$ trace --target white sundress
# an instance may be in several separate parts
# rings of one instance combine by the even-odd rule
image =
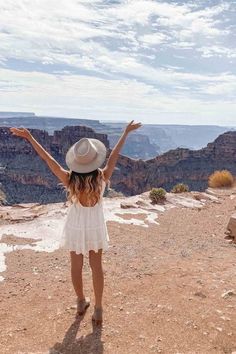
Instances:
[[[96,252],[100,249],[107,250],[108,248],[109,237],[105,220],[104,216],[103,205],[103,196],[106,184],[103,180],[102,185],[101,195],[98,203],[91,207],[86,207],[76,202],[72,203],[68,208],[66,219],[62,232],[61,244],[60,245],[61,247],[70,251],[74,251],[78,254],[82,254],[85,255],[88,251],[92,250]]]

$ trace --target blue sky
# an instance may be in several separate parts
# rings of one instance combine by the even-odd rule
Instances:
[[[134,119],[149,123],[208,124],[236,125],[236,1],[179,1],[119,0],[115,1],[103,0],[30,0],[0,0],[0,111],[33,111],[39,115],[61,116],[107,120],[127,120]]]

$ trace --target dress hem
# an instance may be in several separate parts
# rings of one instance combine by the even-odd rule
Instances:
[[[109,247],[109,245],[103,245],[103,247],[95,247],[89,248],[85,250],[77,249],[76,248],[64,245],[59,247],[61,248],[60,249],[66,250],[71,252],[75,252],[76,254],[80,254],[85,255],[90,251],[94,251],[96,254],[101,248],[103,252],[107,251]]]

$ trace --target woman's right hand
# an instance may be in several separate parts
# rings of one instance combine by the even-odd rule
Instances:
[[[13,127],[11,128],[10,129],[10,130],[12,134],[23,138],[28,140],[32,135],[31,134],[29,130],[25,128],[21,128],[21,129]]]

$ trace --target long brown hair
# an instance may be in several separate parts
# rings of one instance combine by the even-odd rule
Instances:
[[[99,201],[102,187],[103,174],[101,169],[97,169],[88,173],[78,173],[70,170],[69,180],[69,184],[67,188],[67,197],[68,201],[72,202],[80,202],[81,194],[85,194],[89,204],[89,206],[93,206]]]

